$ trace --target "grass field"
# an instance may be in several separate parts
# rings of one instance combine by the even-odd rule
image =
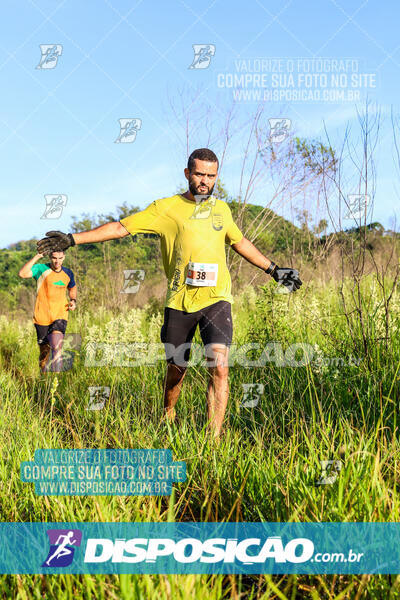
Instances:
[[[400,292],[392,297],[388,337],[385,332],[383,303],[372,275],[365,279],[362,295],[363,325],[368,336],[368,357],[358,329],[357,312],[350,314],[351,335],[336,282],[306,284],[298,294],[288,296],[275,294],[272,282],[257,289],[245,288],[233,306],[235,344],[259,343],[263,347],[272,340],[281,344],[284,352],[292,344],[306,343],[313,347],[312,361],[303,366],[280,366],[270,361],[263,367],[232,366],[230,372],[230,396],[224,434],[218,447],[206,434],[205,392],[207,379],[206,369],[195,365],[189,370],[177,408],[178,421],[170,427],[161,421],[164,363],[142,367],[85,367],[85,346],[90,342],[159,342],[161,313],[151,315],[148,309],[134,309],[120,315],[79,309],[71,318],[67,331],[82,334],[82,349],[76,352],[73,368],[65,373],[40,375],[37,366],[37,345],[31,321],[18,323],[0,316],[0,370],[1,521],[400,521],[400,446],[397,421],[400,367]],[[162,599],[277,598],[400,598],[400,576],[234,576],[176,575],[130,576],[17,575],[0,577],[0,596],[6,598],[158,598]],[[176,484],[172,497],[37,497],[31,484],[22,483],[19,476],[20,462],[33,459],[35,448],[91,448],[171,448],[174,460],[187,461],[188,476],[185,483]],[[111,386],[110,397],[102,411],[88,411],[88,386]],[[315,485],[321,474],[320,460],[341,460],[342,468],[335,484]],[[262,383],[265,389],[257,406],[243,408],[243,384]],[[197,331],[195,341],[201,342]]]

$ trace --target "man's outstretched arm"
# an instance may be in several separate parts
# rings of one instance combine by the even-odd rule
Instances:
[[[47,255],[50,251],[64,251],[70,247],[79,244],[87,244],[107,241],[121,238],[139,233],[154,233],[160,236],[168,225],[169,220],[158,207],[158,201],[155,201],[142,211],[133,214],[120,220],[102,225],[91,230],[77,233],[65,233],[58,231],[50,231],[46,233],[46,237],[38,241],[38,251]]]
[[[91,230],[72,234],[75,244],[81,244],[101,242],[124,237],[128,236],[130,234],[122,224],[118,221],[114,221],[97,227]]]
[[[58,231],[50,231],[46,233],[46,237],[38,241],[37,246],[39,252],[43,254],[48,254],[54,251],[65,251],[70,247],[79,244],[83,244],[101,242],[124,237],[130,234],[126,228],[118,221],[102,225],[88,231],[76,233],[65,233]]]
[[[256,266],[264,270],[268,269],[272,263],[272,261],[262,254],[254,245],[251,241],[244,237],[238,242],[230,246],[239,254],[244,257],[247,261]]]
[[[303,284],[299,277],[299,273],[296,269],[288,268],[280,268],[272,261],[263,255],[247,238],[243,237],[239,242],[232,244],[232,248],[249,262],[254,265],[262,269],[274,279],[279,284],[284,286],[287,292],[296,291]]]

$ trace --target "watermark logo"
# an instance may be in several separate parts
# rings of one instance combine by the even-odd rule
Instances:
[[[193,61],[188,68],[191,69],[204,69],[209,67],[212,58],[215,54],[216,46],[213,44],[193,44],[192,47],[193,47],[194,55]]]
[[[253,384],[242,384],[243,392],[244,390],[244,395],[243,400],[240,406],[243,408],[254,408],[258,405],[260,398],[264,391],[264,384],[251,383]]]
[[[124,270],[124,284],[122,289],[121,289],[120,293],[137,293],[140,287],[141,282],[144,280],[145,275],[145,271],[141,269],[136,270]]]
[[[138,562],[158,564],[168,557],[177,563],[187,564],[192,563],[232,563],[239,561],[247,565],[263,564],[267,559],[273,559],[275,563],[304,563],[310,560],[314,553],[314,544],[312,540],[307,538],[295,538],[284,544],[281,536],[271,536],[265,539],[257,538],[245,538],[240,540],[236,538],[210,538],[203,540],[194,537],[184,538],[177,541],[170,538],[133,538],[129,539],[89,538],[87,542],[84,563],[104,563],[110,561],[114,563]],[[247,552],[250,546],[254,547],[251,552]],[[137,548],[139,540],[141,547]],[[135,557],[132,561],[132,553]],[[257,548],[258,554],[254,553]]]
[[[4,463],[9,461],[12,459],[12,455],[9,449],[8,448],[4,448],[0,450],[0,463],[2,462]]]
[[[85,410],[91,410],[95,411],[102,410],[104,407],[106,400],[108,400],[110,395],[110,387],[106,386],[90,386],[88,389],[90,397],[89,403]]]
[[[119,118],[120,129],[120,133],[114,143],[131,143],[135,141],[137,133],[137,131],[141,129],[142,120],[137,118]]]
[[[274,294],[288,294],[296,291],[295,281],[299,279],[299,271],[296,269],[291,269],[289,268],[285,269],[281,268],[279,271],[281,275],[279,280],[276,285],[274,289]]]
[[[314,369],[319,370],[323,370],[332,367],[338,368],[339,367],[356,367],[361,365],[362,359],[361,357],[358,358],[352,355],[343,357],[327,357],[322,354],[318,354],[313,360],[311,364]]]
[[[41,567],[66,567],[72,564],[75,548],[81,546],[82,532],[76,529],[51,529],[46,531],[49,539],[50,547],[47,557]]]
[[[62,371],[67,371],[71,369],[73,365],[75,357],[75,353],[80,350],[82,341],[81,335],[76,333],[66,333],[63,340],[62,349]]]
[[[193,212],[189,219],[207,219],[210,217],[213,207],[215,207],[215,198],[207,195],[198,194],[194,196],[196,204]]]
[[[46,206],[43,214],[40,219],[57,219],[61,217],[63,210],[67,203],[67,195],[63,194],[46,194],[44,195]]]
[[[279,102],[279,105],[290,102],[334,102],[356,102],[369,95],[370,91],[377,88],[377,73],[362,72],[358,59],[314,58],[281,58],[261,57],[252,59],[240,58],[234,59],[234,67],[225,72],[217,73],[217,88],[231,92],[234,102]]]
[[[371,198],[369,194],[349,194],[347,197],[347,206],[348,210],[343,218],[346,219],[360,219],[366,215],[367,211],[371,204]]]
[[[44,44],[40,46],[41,54],[41,58],[38,65],[37,64],[36,69],[52,69],[56,67],[58,62],[58,58],[62,55],[63,46],[58,44]]]
[[[327,485],[335,483],[335,482],[342,467],[342,462],[339,460],[326,460],[320,461],[321,469],[321,475],[320,479],[316,483],[316,485]]]
[[[86,346],[85,366],[93,367],[104,366],[112,366],[135,367],[145,365],[157,365],[158,361],[173,358],[175,364],[179,366],[216,366],[217,360],[214,356],[212,343],[204,345],[196,343],[188,342],[176,346],[171,343],[149,343],[143,342],[114,344],[99,342],[89,342]],[[231,344],[228,359],[228,366],[240,365],[246,368],[259,367],[265,367],[267,363],[273,363],[281,367],[292,367],[296,368],[304,366],[311,362],[315,351],[312,345],[304,343],[296,343],[289,346],[284,350],[280,342],[269,342],[264,347],[257,343],[248,343],[243,345]],[[253,356],[257,350],[258,356]],[[248,356],[251,351],[252,357]],[[191,356],[189,361],[189,352]]]
[[[268,120],[270,127],[270,132],[269,136],[272,143],[280,143],[284,141],[288,137],[291,126],[291,120],[287,118],[272,118]]]

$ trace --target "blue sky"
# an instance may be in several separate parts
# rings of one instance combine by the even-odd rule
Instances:
[[[265,101],[263,118],[289,117],[293,133],[315,139],[323,133],[325,123],[332,141],[338,144],[349,122],[352,142],[359,149],[356,113],[368,98],[381,110],[382,126],[376,152],[376,192],[372,217],[390,227],[394,216],[400,217],[398,175],[390,124],[391,110],[399,114],[400,46],[398,31],[399,3],[361,0],[278,1],[264,0],[195,2],[191,0],[159,2],[109,0],[52,2],[20,0],[3,2],[0,26],[0,76],[1,80],[0,149],[2,166],[0,248],[22,239],[41,237],[49,229],[69,230],[72,214],[110,212],[124,202],[144,208],[156,198],[172,195],[185,181],[183,173],[187,155],[182,108],[191,110],[189,149],[207,145],[209,128],[222,120],[232,101],[232,89],[218,87],[218,76],[238,73],[238,64],[257,65],[256,59],[281,61],[282,74],[288,76],[290,63],[295,66],[295,75],[313,59],[357,61],[357,70],[346,71],[346,94],[352,74],[368,74],[368,86],[359,89],[360,100],[315,101]],[[232,139],[220,177],[232,195],[238,193],[242,158],[247,135],[246,126]],[[45,194],[65,194],[68,200],[60,219],[44,220]],[[116,143],[120,118],[140,118],[141,126],[133,143]],[[37,69],[43,44],[62,45],[62,53],[53,69]],[[209,44],[216,48],[207,68],[189,68],[194,58],[193,44]],[[241,100],[235,102],[242,123],[250,119],[258,103]],[[251,201],[264,205],[270,201],[271,188],[263,186],[255,191]],[[348,173],[348,193],[356,192],[356,173]],[[212,132],[212,150],[222,152],[222,140]],[[200,120],[205,102],[212,107],[207,122]],[[265,70],[268,90],[273,75]],[[319,79],[310,91],[322,90]]]

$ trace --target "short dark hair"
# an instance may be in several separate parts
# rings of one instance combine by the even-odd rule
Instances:
[[[195,165],[195,159],[212,162],[217,162],[219,168],[219,162],[217,157],[213,151],[207,148],[201,148],[193,151],[189,157],[187,166],[190,172],[192,171]]]

